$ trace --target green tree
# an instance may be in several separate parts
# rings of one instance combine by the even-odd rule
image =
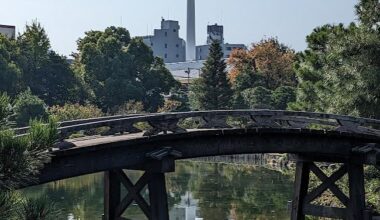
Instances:
[[[4,93],[0,93],[0,130],[4,129],[6,127],[10,124],[10,118],[12,114],[12,110],[11,101],[10,97],[8,95]]]
[[[85,38],[78,40],[78,49],[79,53],[76,56],[76,71],[82,73],[85,81],[92,90],[95,98],[94,102],[104,110],[109,110],[126,103],[131,100],[142,101],[148,111],[155,111],[163,104],[164,100],[162,94],[168,92],[177,83],[166,68],[162,60],[154,57],[150,48],[144,44],[141,38],[137,38],[131,39],[128,31],[123,28],[109,27],[104,32],[98,31],[87,32]]]
[[[272,91],[265,88],[266,87],[258,86],[258,87],[247,89],[241,93],[246,104],[252,109],[271,109],[273,108],[272,97]]]
[[[326,52],[328,51],[330,41],[335,38],[339,38],[346,33],[345,27],[341,24],[337,25],[326,25],[314,29],[312,33],[306,38],[309,47],[303,52],[297,54],[297,61],[295,65],[295,69],[298,81],[299,82],[297,90],[297,101],[290,104],[291,110],[318,111],[324,111],[325,107],[325,103],[323,97],[320,95],[324,92],[325,88],[323,84],[324,74],[323,68],[326,64],[327,60]]]
[[[230,109],[232,104],[232,91],[231,86],[228,79],[227,80],[226,64],[223,58],[223,54],[222,49],[218,41],[214,41],[210,47],[210,51],[209,56],[206,61],[203,68],[199,79],[194,81],[193,85],[190,88],[190,98],[194,100],[192,100],[193,105],[192,107],[196,109],[209,110]]]
[[[300,83],[298,89],[296,103],[290,104],[291,108],[296,110],[319,111],[368,117],[379,118],[380,103],[378,99],[380,92],[377,85],[380,83],[379,73],[380,67],[380,54],[378,49],[380,44],[380,39],[377,33],[360,25],[351,24],[347,28],[342,25],[335,26],[327,25],[317,29],[308,38],[308,50],[299,55],[299,62],[296,66],[297,75]]]
[[[49,39],[44,28],[38,22],[34,22],[30,25],[26,25],[26,29],[24,33],[19,36],[17,40],[17,45],[19,49],[19,53],[17,55],[17,64],[21,67],[24,86],[31,89],[32,93],[38,96],[42,99],[49,105],[62,105],[66,102],[73,102],[80,101],[76,94],[80,93],[80,84],[74,73],[71,69],[65,57],[59,55],[52,50]]]
[[[48,118],[48,114],[47,107],[43,100],[42,100],[36,96],[32,95],[31,91],[27,89],[27,91],[20,93],[15,100],[14,103],[15,120],[18,126],[24,126],[28,125],[30,120],[38,119],[39,120],[45,120]]]
[[[233,107],[236,109],[244,109],[249,107],[245,102],[242,94],[245,90],[259,86],[265,86],[265,82],[262,76],[249,69],[246,70],[236,75],[233,85],[234,96],[233,98],[234,102]]]
[[[281,86],[283,87],[278,87],[272,94],[272,101],[274,109],[281,110],[286,110],[288,106],[288,103],[291,103],[296,101],[296,89],[293,87],[285,86]]]
[[[380,2],[377,0],[361,0],[356,6],[356,13],[359,18],[360,22],[370,29],[374,29],[380,31]]]
[[[15,96],[20,90],[22,86],[21,81],[21,72],[19,68],[15,62],[14,63],[13,55],[17,49],[15,41],[11,40],[4,36],[0,34],[0,92],[5,92],[11,96]]]

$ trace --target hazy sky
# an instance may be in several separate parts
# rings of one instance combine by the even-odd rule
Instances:
[[[185,38],[186,32],[186,0],[1,0],[0,24],[17,25],[17,32],[23,32],[25,24],[37,19],[45,28],[50,38],[53,49],[62,54],[67,55],[76,50],[76,40],[84,35],[85,30],[102,30],[108,26],[122,26],[127,28],[133,36],[140,36],[152,33],[154,28],[159,28],[161,17],[179,21],[181,26],[180,35]],[[279,40],[297,50],[302,50],[306,48],[305,38],[315,27],[328,23],[343,23],[347,24],[355,20],[354,6],[358,0],[196,0],[197,44],[203,44],[206,40],[206,25],[215,23],[223,24],[225,31],[225,41],[229,43],[243,43],[247,45],[258,41],[266,36],[277,36]]]

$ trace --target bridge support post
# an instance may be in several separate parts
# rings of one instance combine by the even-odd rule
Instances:
[[[294,191],[291,214],[291,220],[305,220],[305,215],[329,218],[334,218],[350,220],[371,220],[371,215],[370,210],[366,210],[365,201],[364,174],[363,164],[358,160],[352,159],[348,161],[338,161],[343,165],[329,176],[328,176],[309,157],[298,157],[296,168]],[[333,195],[339,200],[342,206],[338,207],[332,207],[316,205],[312,203],[321,196],[326,190],[330,190]],[[349,192],[347,196],[336,183],[339,180],[348,173],[348,184]],[[310,175],[312,172],[321,182],[321,184],[309,191]]]
[[[169,214],[167,196],[166,186],[165,175],[164,173],[151,173],[151,178],[148,184],[150,202],[151,214],[151,220],[169,220]]]
[[[116,173],[113,171],[106,171],[104,174],[104,219],[102,220],[111,220],[116,219],[117,215],[116,212],[116,208],[120,202],[121,187],[120,186],[121,183],[118,178]]]
[[[105,177],[104,188],[104,220],[119,220],[124,218],[121,217],[127,208],[134,202],[136,203],[149,220],[169,220],[169,214],[167,196],[165,176],[165,172],[173,172],[175,163],[173,158],[167,158],[160,161],[154,161],[150,164],[144,167],[145,172],[135,184],[130,180],[123,170],[113,170],[105,172],[104,179]],[[147,202],[141,194],[142,189],[148,185],[150,205]],[[121,198],[121,185],[123,185],[128,191],[127,195],[123,198]]]
[[[297,161],[296,168],[295,180],[294,189],[294,194],[292,203],[291,216],[291,220],[303,220],[305,219],[305,215],[303,211],[303,208],[304,200],[306,196],[308,191],[309,181],[310,167],[310,163],[308,162],[301,161]]]
[[[349,192],[350,200],[348,206],[349,213],[348,211],[347,215],[347,219],[350,220],[364,219],[365,211],[365,194],[364,177],[364,173],[363,164],[348,163],[348,168],[349,188]]]

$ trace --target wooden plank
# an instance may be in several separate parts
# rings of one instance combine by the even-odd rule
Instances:
[[[337,187],[335,183],[330,181],[330,178],[325,175],[315,164],[312,164],[310,168],[311,168],[312,172],[324,183],[327,183],[323,185],[325,186],[326,184],[328,187],[335,196],[346,206],[348,205],[349,198]],[[338,175],[342,175],[342,177],[345,173],[345,169],[341,169],[334,178],[340,176]],[[319,190],[318,187],[317,190]]]
[[[347,219],[349,220],[353,220],[364,219],[365,201],[364,175],[364,171],[363,164],[348,163],[349,182],[350,200],[348,208],[349,208],[349,212],[347,214]]]
[[[330,207],[320,206],[308,204],[305,204],[303,210],[306,215],[309,215],[319,217],[332,218],[345,219],[346,215],[346,209],[342,208]],[[358,220],[360,219],[355,219]]]
[[[305,215],[303,211],[304,199],[307,194],[308,190],[309,182],[310,166],[310,162],[308,162],[298,161],[296,165],[295,183],[294,188],[294,194],[292,204],[291,216],[291,220],[303,220],[305,219]]]
[[[119,179],[117,178],[117,174],[113,171],[108,171],[104,172],[104,220],[113,220],[119,217],[116,212],[116,207],[119,205],[120,201],[121,188]]]
[[[322,182],[323,183],[313,190],[306,196],[305,201],[306,203],[310,203],[328,189],[330,189],[334,194],[343,204],[343,205],[347,206],[349,198],[336,186],[335,182],[341,178],[346,174],[347,170],[347,166],[345,165],[344,165],[329,177],[326,176],[315,164],[311,164],[311,169],[317,176]]]
[[[152,177],[150,180],[148,185],[149,189],[149,193],[151,210],[151,215],[152,213],[150,220],[169,220],[169,215],[168,206],[167,195],[165,179],[165,174],[163,173],[152,173]]]

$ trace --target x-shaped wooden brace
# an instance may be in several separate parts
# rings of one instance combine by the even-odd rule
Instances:
[[[343,205],[347,207],[349,200],[349,199],[338,187],[335,183],[337,181],[343,177],[347,172],[347,167],[346,165],[342,165],[338,170],[329,177],[322,171],[313,163],[310,164],[310,169],[322,182],[323,183],[306,195],[305,200],[305,204],[309,204],[310,203],[318,197],[324,192],[329,189],[330,189],[333,194],[341,201]]]
[[[135,201],[147,217],[148,217],[149,220],[151,215],[150,211],[150,208],[146,201],[141,195],[140,193],[142,189],[146,186],[148,182],[150,177],[150,173],[146,172],[143,175],[137,182],[135,185],[133,184],[124,172],[124,171],[120,170],[116,170],[113,172],[116,172],[118,178],[122,184],[128,191],[128,192],[127,196],[123,199],[117,207],[116,210],[116,216],[121,216],[124,212],[131,204],[134,200]]]

